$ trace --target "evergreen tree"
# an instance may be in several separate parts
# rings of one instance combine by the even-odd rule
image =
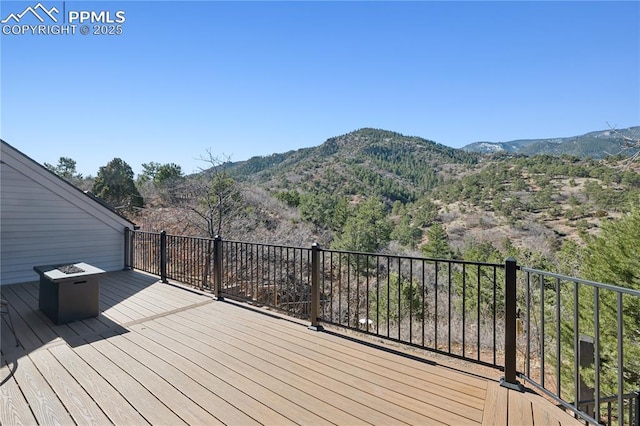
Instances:
[[[457,287],[457,293],[462,296],[464,284],[465,306],[469,318],[474,318],[479,310],[483,321],[504,310],[504,273],[502,269],[489,266],[475,265],[467,265],[463,268],[459,267],[454,273],[454,281]],[[462,259],[468,261],[495,264],[503,264],[505,256],[489,241],[471,241],[466,243],[463,250]]]
[[[351,212],[350,211],[349,203],[346,197],[341,197],[336,204],[333,213],[331,222],[333,229],[337,231],[343,228]]]
[[[582,276],[586,279],[640,291],[640,210],[636,209],[617,221],[605,223],[600,234],[589,240],[584,251],[584,260],[582,264]],[[612,395],[617,394],[618,354],[617,318],[618,312],[618,293],[607,289],[599,289],[600,360],[601,364],[600,379],[603,392]],[[624,368],[622,372],[624,379],[623,391],[627,392],[638,389],[640,382],[640,297],[629,295],[622,295],[622,312]],[[595,333],[594,322],[595,292],[591,286],[582,285],[579,295],[579,317],[581,334],[591,334]],[[591,367],[583,375],[588,385],[593,386],[595,373]]]
[[[391,230],[391,227],[386,217],[383,204],[381,201],[375,198],[370,198],[361,204],[358,208],[356,214],[349,217],[346,221],[344,227],[343,232],[336,237],[332,245],[333,248],[351,251],[368,252],[372,253],[376,252],[383,246],[389,242]]]
[[[65,179],[70,180],[74,179],[81,180],[83,175],[77,173],[76,168],[76,161],[71,158],[67,157],[60,157],[57,165],[55,166],[45,162],[44,167],[61,177]]]
[[[142,207],[143,201],[135,185],[133,178],[134,174],[130,166],[120,158],[115,158],[106,165],[100,168],[93,185],[92,192],[115,208],[128,210],[134,207]]]
[[[160,164],[156,162],[151,162],[149,163],[143,163],[142,166],[143,170],[141,174],[138,175],[137,179],[137,183],[140,185],[152,181],[156,174]]]
[[[427,230],[428,241],[422,248],[422,252],[426,257],[442,259],[451,259],[453,252],[449,243],[448,235],[441,223],[435,223]]]
[[[298,206],[301,218],[314,224],[329,229],[340,230],[344,224],[348,215],[348,203],[346,199],[335,195],[319,192],[317,193],[310,193],[299,196]]]
[[[180,166],[174,163],[161,164],[154,162],[142,164],[143,172],[137,178],[137,183],[139,190],[143,193],[145,198],[150,197],[162,199],[166,202],[171,202],[180,197],[183,190],[182,185],[185,181],[184,175]]]
[[[162,186],[165,186],[174,184],[182,179],[184,175],[180,166],[174,163],[168,163],[160,166],[157,171],[156,175],[154,177],[154,184]]]
[[[400,244],[411,247],[413,249],[415,248],[417,243],[420,239],[422,237],[422,233],[421,229],[416,227],[411,224],[411,217],[405,212],[393,230],[391,237],[399,242]]]
[[[144,183],[150,181],[157,186],[166,186],[174,183],[182,179],[184,175],[180,166],[174,163],[161,164],[156,162],[142,163],[143,171],[138,177],[138,183]]]
[[[378,289],[371,290],[369,300],[369,318],[380,323],[384,323],[388,321],[395,322],[410,318],[413,319],[422,319],[423,315],[420,283],[415,280],[411,280],[394,273],[389,276],[388,282],[383,285]]]
[[[288,190],[286,191],[279,192],[275,194],[276,198],[291,207],[297,207],[300,203],[300,194],[295,190]]]
[[[585,260],[583,270],[583,276],[587,279],[640,290],[640,209],[635,209],[633,212],[614,222],[605,222],[599,236],[590,240],[585,250]]]

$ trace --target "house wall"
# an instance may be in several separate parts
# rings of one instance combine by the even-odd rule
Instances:
[[[133,224],[102,205],[10,146],[3,142],[0,163],[0,285],[38,280],[38,275],[33,270],[33,266],[83,261],[107,271],[122,270],[124,266],[124,227],[133,228]]]

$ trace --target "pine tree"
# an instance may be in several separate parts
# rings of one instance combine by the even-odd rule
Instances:
[[[436,223],[427,230],[428,242],[422,247],[422,251],[425,256],[432,258],[447,259],[451,258],[453,252],[449,243],[448,236],[441,223]]]
[[[613,222],[605,223],[600,234],[589,240],[585,248],[582,275],[585,279],[640,291],[640,209],[635,209],[625,217]],[[617,394],[618,354],[618,293],[607,289],[599,289],[600,360],[601,364],[600,379],[603,392],[612,395]],[[640,296],[624,295],[620,298],[622,302],[622,315],[624,368],[622,372],[624,378],[623,393],[640,389]],[[579,318],[581,334],[595,334],[594,320],[595,290],[591,286],[582,285],[579,295]],[[596,372],[590,367],[583,375],[587,383],[592,387]]]
[[[92,188],[92,192],[115,208],[128,210],[134,207],[142,207],[143,201],[133,179],[134,174],[130,166],[120,158],[115,158],[106,165],[100,168]]]
[[[640,289],[640,209],[637,209],[619,220],[604,224],[600,235],[590,240],[585,251],[585,260],[582,273],[585,278],[596,281],[609,283],[628,288]]]
[[[383,204],[381,201],[375,198],[370,198],[364,202],[359,206],[355,215],[349,217],[346,221],[344,227],[343,232],[336,237],[332,246],[337,249],[352,251],[365,252],[373,253],[378,251],[381,247],[389,242],[391,231],[391,227],[386,217]]]

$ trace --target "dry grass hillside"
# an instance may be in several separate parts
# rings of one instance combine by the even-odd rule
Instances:
[[[394,230],[385,250],[419,254],[421,246],[428,241],[428,229],[435,223],[442,224],[454,249],[461,250],[471,242],[489,241],[497,248],[504,248],[506,240],[514,246],[552,256],[568,239],[581,244],[588,235],[596,234],[604,221],[613,220],[640,203],[640,162],[621,156],[598,160],[566,156],[528,156],[509,154],[484,155],[457,150],[423,139],[375,129],[364,129],[330,139],[320,146],[224,165],[224,172],[234,179],[234,191],[241,195],[239,203],[224,214],[223,238],[307,247],[315,241],[328,247],[342,231],[346,219],[355,214],[362,201],[374,197],[384,204],[388,220]],[[133,219],[144,229],[161,230],[181,234],[204,235],[201,223],[191,214],[198,201],[194,199],[190,204],[147,201],[147,207]],[[336,211],[343,211],[343,218],[336,219]]]

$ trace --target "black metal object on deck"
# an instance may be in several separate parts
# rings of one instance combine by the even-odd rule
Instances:
[[[106,271],[82,262],[66,265],[54,265],[36,266],[32,269],[40,275],[39,296],[39,309],[55,323],[59,325],[88,318],[99,316],[99,275]],[[59,269],[62,266],[72,266],[78,269]],[[63,271],[78,270],[82,271],[69,273]]]

